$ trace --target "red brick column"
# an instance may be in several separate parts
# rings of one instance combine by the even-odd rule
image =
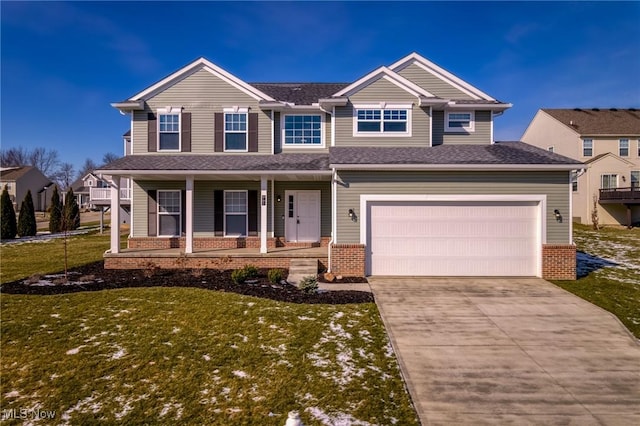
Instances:
[[[553,280],[576,280],[576,246],[571,244],[548,244],[542,246],[542,278]]]
[[[330,246],[331,254],[331,272],[336,275],[365,277],[365,245],[361,244],[333,244]]]

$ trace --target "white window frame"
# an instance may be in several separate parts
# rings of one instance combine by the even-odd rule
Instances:
[[[249,123],[248,108],[232,107],[230,108],[223,108],[223,152],[249,152]],[[245,116],[246,127],[244,131],[227,131],[226,126],[226,121],[227,115],[231,114],[241,114]],[[244,133],[245,137],[245,149],[227,149],[226,145],[227,133],[239,134]]]
[[[248,235],[248,195],[248,190],[223,190],[223,233],[224,237],[234,238],[247,237]],[[245,193],[245,213],[237,212],[233,212],[227,213],[227,193]],[[245,235],[237,234],[227,234],[227,216],[229,215],[237,216],[244,215],[245,217]]]
[[[370,104],[357,104],[353,105],[353,137],[382,137],[386,138],[401,137],[412,137],[412,116],[413,104],[400,104],[381,102],[382,103]],[[384,131],[384,110],[406,110],[406,130],[403,132]],[[358,110],[380,110],[380,131],[358,131]],[[392,122],[398,120],[387,120]]]
[[[321,148],[325,148],[325,114],[319,113],[302,113],[291,113],[281,114],[280,129],[281,145],[283,149],[292,148],[301,148],[306,149]],[[286,143],[286,138],[285,136],[286,132],[285,125],[286,117],[292,117],[294,116],[315,116],[320,117],[320,144],[306,143]]]
[[[157,152],[181,152],[182,140],[181,142],[182,132],[182,107],[168,106],[164,108],[158,108],[157,113]],[[178,115],[178,149],[165,149],[161,148],[161,133],[175,133],[173,132],[163,132],[160,128],[161,122],[160,115]]]
[[[616,173],[602,173],[600,179],[600,189],[615,189],[619,187],[619,175]],[[606,188],[603,186],[605,176],[609,177],[615,177],[615,186],[612,187],[610,186]]]
[[[578,172],[576,171],[571,171],[571,176],[572,192],[578,192],[578,187],[579,189],[578,182]]]
[[[618,151],[618,155],[621,157],[629,157],[630,151],[630,140],[627,138],[621,138],[620,140],[619,138]],[[624,156],[622,150],[626,148],[626,153]],[[626,143],[626,147],[623,148],[623,143]]]
[[[456,133],[470,133],[475,131],[475,111],[445,111],[445,132]],[[462,120],[452,120],[449,116],[453,114],[469,114],[470,118],[468,126],[464,127],[450,127],[450,122],[455,121],[464,121]]]
[[[178,237],[182,235],[182,195],[181,190],[157,190],[157,196],[156,194],[157,202],[157,235],[160,237]],[[179,206],[178,221],[178,234],[175,235],[161,234],[161,225],[160,216],[164,215],[173,216],[177,214],[174,212],[161,212],[160,197],[160,193],[177,193],[179,197],[179,201],[178,208]]]
[[[640,188],[640,170],[634,170],[630,171],[630,187],[635,188]],[[634,181],[633,177],[635,173],[636,177],[636,181],[634,186]]]
[[[587,138],[582,140],[582,156],[585,157],[593,157],[594,147],[593,139]],[[589,155],[585,154],[585,150],[590,148],[591,152]],[[591,146],[588,148],[586,147],[586,143],[589,142]]]
[[[547,151],[553,153],[554,153],[554,146],[549,146],[548,148],[547,146]]]

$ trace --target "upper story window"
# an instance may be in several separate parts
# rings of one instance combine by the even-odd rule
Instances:
[[[630,174],[630,179],[631,187],[636,188],[640,187],[640,171],[631,171]]]
[[[180,151],[180,108],[173,108],[170,107],[158,110],[158,151]]]
[[[589,157],[593,156],[593,140],[591,139],[584,139],[582,142],[582,155],[585,157]]]
[[[356,105],[354,108],[354,136],[411,136],[411,105]]]
[[[319,147],[324,146],[322,135],[322,119],[320,115],[284,115],[283,122],[283,140],[284,146],[312,146]]]
[[[225,108],[224,119],[224,151],[246,152],[248,151],[247,144],[247,123],[248,111],[245,107],[244,109],[234,109],[231,111]]]
[[[445,115],[445,131],[450,132],[473,132],[475,129],[475,116],[474,112],[447,112]]]
[[[619,139],[619,156],[622,157],[628,157],[629,155],[629,139]]]

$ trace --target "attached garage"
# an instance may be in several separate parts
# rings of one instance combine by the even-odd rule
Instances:
[[[361,207],[366,216],[361,224],[366,246],[366,267],[368,275],[429,276],[540,276],[542,213],[543,197],[534,199],[515,196],[483,196],[483,200],[471,195],[463,198],[459,196],[428,200],[426,196],[408,200],[392,199],[382,196],[363,196]]]

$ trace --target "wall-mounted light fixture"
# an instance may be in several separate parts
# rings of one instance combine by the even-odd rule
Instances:
[[[556,219],[557,222],[562,223],[563,219],[561,214],[559,210],[557,209],[554,210],[554,215]]]
[[[357,216],[354,211],[353,209],[349,209],[348,212],[348,216],[352,221],[356,222],[357,220]]]
[[[281,195],[279,194],[276,195],[276,200],[278,203],[281,202]]]

